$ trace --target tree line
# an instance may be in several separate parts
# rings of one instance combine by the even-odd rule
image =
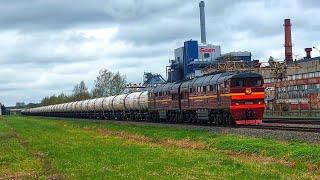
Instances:
[[[103,97],[117,95],[121,93],[125,88],[126,84],[126,77],[122,75],[118,72],[114,73],[106,69],[101,69],[97,77],[94,81],[94,86],[93,88],[90,92],[84,81],[82,81],[74,86],[73,91],[71,95],[68,95],[64,93],[60,93],[59,95],[54,95],[46,97],[42,99],[40,105],[43,106],[51,105],[70,102],[77,101],[86,100],[86,99]]]

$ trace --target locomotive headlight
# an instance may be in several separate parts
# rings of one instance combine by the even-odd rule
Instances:
[[[252,89],[250,88],[246,88],[245,90],[245,94],[248,95],[250,95],[252,93]]]

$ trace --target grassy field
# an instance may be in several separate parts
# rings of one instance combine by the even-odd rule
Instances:
[[[5,116],[0,118],[0,179],[10,178],[31,179],[36,178],[45,179],[49,178],[66,179],[190,179],[223,179],[227,178],[252,179],[320,179],[320,145],[315,145],[298,142],[288,142],[265,139],[252,138],[236,135],[218,134],[197,130],[187,130],[171,128],[161,126],[157,127],[147,125],[117,124],[104,121],[96,122],[85,120],[67,120],[17,116]]]

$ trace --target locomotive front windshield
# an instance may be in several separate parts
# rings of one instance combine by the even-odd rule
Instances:
[[[261,78],[246,78],[242,79],[233,79],[231,82],[231,86],[234,87],[258,87],[262,86],[262,82],[263,82]]]

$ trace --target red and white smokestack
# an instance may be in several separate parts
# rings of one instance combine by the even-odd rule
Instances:
[[[285,39],[285,45],[284,43],[285,49],[285,61],[288,62],[292,62],[293,60],[292,45],[291,28],[291,24],[290,19],[285,19],[284,22]]]
[[[306,56],[306,58],[311,58],[311,54],[312,48],[305,48]]]

